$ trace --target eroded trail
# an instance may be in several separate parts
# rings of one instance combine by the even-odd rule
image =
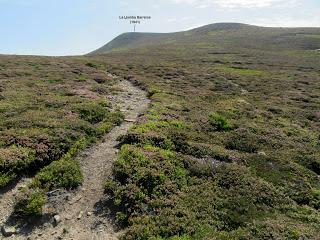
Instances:
[[[107,178],[111,176],[112,165],[117,157],[117,150],[116,146],[118,143],[117,138],[127,132],[137,118],[140,113],[147,109],[149,102],[145,92],[134,86],[128,81],[123,80],[115,87],[119,90],[117,95],[110,96],[110,101],[124,113],[126,121],[119,126],[114,128],[110,133],[106,135],[102,141],[80,154],[80,159],[84,178],[84,182],[81,188],[74,193],[59,193],[54,197],[58,199],[58,203],[48,206],[59,215],[61,221],[55,226],[52,221],[27,233],[13,237],[13,239],[73,239],[77,240],[102,239],[117,239],[119,234],[114,231],[110,220],[103,209],[104,204],[100,201],[104,199],[104,185]]]
[[[17,193],[18,195],[19,189],[20,189],[26,186],[31,180],[30,178],[22,178],[16,185],[12,186],[9,187],[9,190],[4,193],[1,192],[0,195],[0,226],[1,226],[5,223],[7,219],[11,214],[15,204],[15,197]],[[1,231],[0,233],[0,240],[1,238]]]

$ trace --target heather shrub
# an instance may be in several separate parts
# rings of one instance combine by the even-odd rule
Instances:
[[[37,188],[44,189],[48,191],[59,188],[69,189],[78,187],[82,183],[83,179],[79,162],[75,160],[58,160],[60,161],[55,161],[40,171],[33,180],[32,185],[33,188]]]
[[[104,119],[107,113],[107,112],[106,108],[97,103],[93,103],[95,102],[91,103],[84,103],[77,106],[76,110],[78,114],[79,114],[81,118],[93,124],[100,122]]]
[[[231,125],[227,119],[225,117],[218,113],[211,113],[209,116],[209,123],[218,131],[226,131],[231,129]]]
[[[17,202],[15,208],[15,214],[20,217],[24,217],[37,216],[42,214],[44,205],[47,201],[47,197],[44,191],[39,189],[33,190],[26,188],[28,189],[24,189],[22,193],[18,197]]]

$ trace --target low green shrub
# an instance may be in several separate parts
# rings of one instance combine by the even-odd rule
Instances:
[[[114,206],[118,209],[118,212],[125,214],[125,218],[122,218],[124,222],[128,221],[131,214],[148,211],[148,204],[159,196],[166,195],[173,191],[177,191],[185,186],[187,181],[186,176],[187,172],[184,168],[183,160],[178,157],[174,152],[158,148],[151,146],[137,147],[129,145],[124,145],[121,149],[119,157],[115,163],[113,171],[114,181],[109,181],[106,185],[106,190],[112,198]],[[151,159],[150,155],[154,156]]]
[[[312,207],[315,209],[319,210],[320,208],[320,190],[318,189],[314,189],[307,185],[305,185],[300,186],[293,186],[293,188],[289,193],[290,198],[292,199],[298,204],[304,206],[302,205],[307,205]]]
[[[62,159],[62,160],[52,162],[51,164],[44,168],[37,174],[28,187],[22,190],[18,196],[17,202],[15,206],[15,214],[20,217],[25,217],[41,215],[42,213],[43,207],[47,202],[47,198],[46,193],[51,190],[59,188],[63,188],[68,189],[75,188],[82,183],[83,179],[79,162],[75,160],[66,160]]]
[[[39,172],[37,174],[27,188],[22,190],[18,195],[18,200],[15,206],[15,212],[18,216],[23,217],[30,216],[41,215],[43,206],[47,202],[46,193],[51,190],[58,188],[63,188],[68,189],[75,188],[81,184],[83,180],[83,178],[80,165],[78,161],[73,159],[78,152],[83,149],[89,144],[90,140],[85,138],[81,138],[83,139],[78,140],[60,160],[53,162],[44,168]]]
[[[316,173],[316,174],[320,175],[320,155],[319,153],[317,154],[310,155],[310,153],[303,152],[298,154],[297,159],[298,161],[309,169]]]
[[[29,148],[12,145],[10,146],[5,148],[0,148],[0,188],[4,187],[16,179],[17,175],[29,168],[32,163],[36,160],[36,150],[31,149]]]
[[[15,179],[16,175],[13,173],[5,172],[7,173],[1,173],[0,171],[0,188],[7,186],[7,185]]]
[[[231,125],[226,118],[218,113],[211,113],[209,116],[209,122],[216,130],[221,131],[226,131],[231,129]]]
[[[96,133],[98,137],[100,137],[107,133],[116,125],[118,126],[119,125],[123,122],[124,118],[124,114],[119,111],[114,111],[116,112],[109,112],[107,115],[105,120],[97,125],[96,129]]]
[[[95,127],[94,125],[90,123],[85,120],[81,119],[81,120],[76,122],[72,122],[68,123],[68,124],[67,128],[72,130],[75,131],[82,133],[84,135],[91,136],[89,137],[94,137],[96,133],[95,131]]]
[[[123,122],[125,117],[123,113],[120,111],[119,110],[112,112],[108,113],[108,114],[106,118],[107,120],[115,125],[119,125]]]
[[[164,149],[171,150],[175,149],[175,146],[171,139],[160,133],[154,132],[152,131],[145,134],[136,133],[132,132],[120,137],[119,139],[120,143],[120,145],[129,144],[142,145],[140,146],[146,145],[150,145],[156,147],[158,147]]]
[[[61,160],[72,160],[80,151],[85,149],[89,144],[95,140],[95,138],[94,137],[90,137],[86,138],[87,137],[82,137],[71,146],[67,153],[62,156]]]
[[[83,103],[77,106],[76,111],[82,119],[83,119],[91,123],[91,124],[95,124],[100,122],[105,119],[106,115],[107,115],[107,111],[105,107],[101,106],[101,104],[93,102],[94,103]]]
[[[28,189],[24,189],[23,193],[18,197],[17,203],[15,207],[14,213],[18,216],[21,217],[25,217],[41,215],[43,210],[43,206],[47,203],[47,197],[44,191],[39,189],[33,190],[26,188]]]
[[[78,187],[82,183],[83,179],[79,162],[75,160],[60,160],[53,162],[49,165],[41,170],[35,177],[32,182],[31,186],[34,188],[44,189],[44,190],[48,191],[59,188],[70,189]]]
[[[174,120],[158,121],[159,120],[152,121],[148,121],[144,123],[133,127],[132,131],[136,133],[141,133],[139,134],[147,133],[153,131],[169,130],[167,131],[176,130],[190,130],[191,128],[190,124],[189,124],[184,121],[180,120],[176,120],[172,119]]]
[[[169,195],[164,195],[149,202],[150,206],[152,210],[140,213],[139,215],[134,214],[130,218],[128,232],[122,239],[171,239],[172,236],[175,239],[183,238],[198,239],[205,239],[209,236],[211,237],[220,233],[236,231],[247,226],[254,219],[260,219],[268,216],[272,213],[271,209],[276,208],[282,204],[291,202],[286,198],[274,187],[270,184],[256,177],[249,172],[247,168],[236,164],[225,164],[217,168],[214,177],[210,179],[200,179],[190,178],[187,185],[179,191]]]
[[[91,62],[87,62],[85,65],[89,67],[91,67],[97,69],[98,67],[99,66],[95,63]]]
[[[103,122],[98,125],[96,129],[96,133],[98,137],[100,137],[109,132],[113,127],[113,123],[112,123],[108,121],[104,122]]]
[[[0,171],[4,171],[8,170],[16,172],[18,172],[28,167],[35,159],[35,155],[36,151],[29,148],[12,145],[12,146],[5,148],[0,148]]]
[[[259,137],[255,134],[245,130],[246,131],[241,131],[235,132],[227,139],[226,140],[225,147],[228,149],[232,150],[236,150],[249,153],[254,153],[258,151],[259,150],[259,146],[262,145]]]

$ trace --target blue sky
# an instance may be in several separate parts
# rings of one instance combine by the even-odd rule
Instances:
[[[142,15],[151,16],[152,20],[144,21],[137,27],[137,31],[146,32],[171,32],[185,30],[207,24],[218,22],[238,22],[266,26],[289,27],[300,26],[320,27],[320,0],[315,0],[0,0],[0,54],[63,55],[75,55],[87,53],[103,45],[121,33],[134,30],[128,21],[119,20],[119,16],[128,15]]]

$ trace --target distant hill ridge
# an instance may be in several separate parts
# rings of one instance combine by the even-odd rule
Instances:
[[[320,48],[320,28],[284,28],[262,27],[252,25],[237,23],[215,23],[186,31],[170,33],[149,33],[129,32],[120,35],[102,47],[88,54],[91,55],[96,55],[105,54],[114,51],[120,51],[131,50],[136,48],[147,47],[164,46],[173,44],[188,47],[197,47],[200,43],[205,44],[204,43],[216,45],[219,44],[229,48],[233,47],[259,49],[263,50],[266,49],[282,50],[286,49],[297,50],[315,50]],[[228,47],[224,45],[228,43]]]

